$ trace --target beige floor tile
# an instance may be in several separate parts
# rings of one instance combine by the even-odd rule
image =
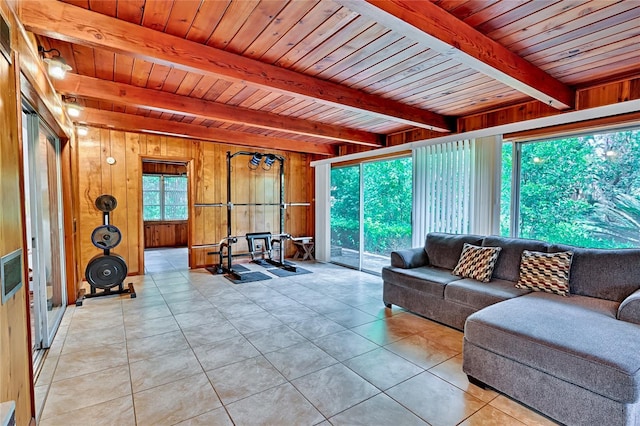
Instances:
[[[46,398],[49,388],[49,383],[44,385],[34,387],[35,404],[36,414],[36,419],[39,420],[45,403]]]
[[[294,379],[337,363],[338,361],[319,348],[311,342],[304,342],[280,350],[268,353],[264,356],[289,380]]]
[[[362,378],[341,364],[337,364],[321,370],[295,380],[291,382],[326,418],[330,417],[365,400],[381,392],[379,390]]]
[[[218,395],[224,404],[228,404],[235,401],[239,400],[286,382],[285,378],[262,356],[258,356],[213,370],[207,371],[207,375]]]
[[[355,308],[351,308],[340,311],[332,312],[325,315],[334,321],[347,328],[357,327],[358,326],[375,321],[377,318],[374,316]]]
[[[457,353],[462,353],[463,339],[463,333],[460,331],[428,321],[429,322],[424,323],[424,330],[419,332],[420,335],[439,344],[448,348]]]
[[[138,425],[152,425],[156,426],[167,425],[172,425],[208,412],[221,406],[221,404],[205,374],[201,373],[143,391],[133,395],[137,422]]]
[[[190,300],[171,302],[167,302],[170,310],[175,315],[183,313],[195,312],[196,311],[212,309],[213,305],[207,300],[199,296],[199,299],[194,301]]]
[[[215,324],[223,322],[226,322],[225,317],[215,308],[212,305],[209,309],[177,314],[174,317],[181,329],[196,327],[206,324]]]
[[[387,394],[427,422],[433,425],[455,425],[480,409],[485,403],[480,400],[435,376],[427,371],[406,381],[386,391]]]
[[[131,384],[134,393],[181,379],[199,373],[203,371],[191,348],[136,362],[130,364],[131,378]]]
[[[192,291],[192,287],[190,283],[182,277],[182,282],[171,285],[162,285],[157,283],[157,287],[159,291],[163,296],[167,295],[171,296],[181,292]]]
[[[289,324],[289,326],[308,339],[315,339],[345,330],[345,327],[325,317],[316,317],[303,321]]]
[[[445,361],[457,355],[458,352],[420,335],[416,334],[397,341],[385,346],[385,348],[423,368],[428,369]]]
[[[125,327],[127,340],[132,339],[137,339],[179,330],[178,324],[172,316],[157,318],[151,321],[143,321],[132,323],[126,323]]]
[[[238,317],[234,316],[229,317],[229,320],[241,333],[246,334],[257,331],[275,327],[283,324],[280,320],[265,311],[257,313]]]
[[[312,341],[330,355],[340,361],[346,360],[370,351],[379,348],[380,346],[361,336],[349,330],[345,330]]]
[[[545,416],[528,408],[516,401],[504,395],[500,395],[489,403],[490,406],[494,407],[529,426],[547,426],[556,425],[557,423]]]
[[[183,332],[187,340],[192,347],[210,345],[220,341],[239,336],[240,334],[231,323],[226,320],[224,322],[220,322],[213,324],[204,324],[199,326],[183,329]]]
[[[105,322],[105,328],[95,329],[90,332],[68,333],[65,338],[61,353],[62,354],[85,350],[89,348],[96,347],[119,343],[125,341],[125,331],[124,326],[120,325],[116,326],[110,326]]]
[[[430,369],[429,372],[441,378],[474,396],[483,401],[488,402],[492,400],[498,396],[498,393],[492,390],[487,389],[483,389],[475,385],[469,383],[467,376],[462,370],[462,355],[460,354]]]
[[[475,413],[459,425],[464,426],[524,426],[524,423],[521,422],[497,409],[489,405],[487,405]]]
[[[42,420],[39,424],[41,426],[84,426],[88,425],[95,426],[110,426],[114,425],[123,426],[133,426],[136,424],[133,406],[132,397],[129,395],[124,397],[118,398],[94,405],[80,409],[71,411],[60,415]]]
[[[305,338],[286,325],[280,326],[247,334],[245,337],[263,354],[306,341]]]
[[[385,349],[380,348],[345,361],[344,364],[352,370],[380,389],[385,390],[424,371],[425,370],[413,364],[401,357]]]
[[[144,297],[129,298],[123,299],[122,304],[123,312],[126,314],[131,312],[136,311],[145,307],[149,307],[155,305],[166,305],[165,300],[160,293],[150,295],[144,295]]]
[[[385,394],[379,394],[329,419],[330,423],[335,426],[385,426],[389,425],[416,426],[426,425],[428,424]]]
[[[124,342],[116,344],[89,348],[85,350],[60,355],[56,370],[53,378],[53,382],[94,372],[128,364],[126,346]]]
[[[273,315],[286,324],[295,323],[306,320],[314,318],[319,317],[318,313],[302,305],[294,306],[269,310],[272,315]]]
[[[75,410],[87,407],[131,394],[131,385],[128,366],[122,366],[55,382],[51,385],[42,415],[42,419],[52,417]]]
[[[176,424],[176,426],[233,426],[233,423],[230,418],[226,411],[223,407],[221,407],[208,412],[184,421]]]
[[[351,330],[372,341],[380,345],[386,345],[414,334],[413,331],[407,329],[396,323],[391,323],[386,320],[379,320],[352,328]]]
[[[279,386],[260,393],[228,405],[227,409],[233,421],[236,426],[258,426],[263,425],[267,426],[280,425],[315,425],[325,419],[289,382]]]
[[[163,355],[169,353],[189,349],[190,347],[181,331],[176,331],[137,339],[131,339],[127,341],[127,348],[128,358],[130,363]]]
[[[196,346],[193,349],[202,367],[206,371],[222,367],[230,364],[259,356],[260,352],[243,336],[238,336],[233,338],[224,340],[205,346]]]
[[[166,303],[149,305],[140,307],[137,309],[127,309],[124,314],[124,320],[126,324],[127,324],[145,321],[150,321],[157,318],[170,316],[173,314]]]
[[[53,380],[54,375],[60,355],[50,354],[52,353],[47,353],[46,357],[38,374],[35,384],[35,386],[41,386],[50,384]]]

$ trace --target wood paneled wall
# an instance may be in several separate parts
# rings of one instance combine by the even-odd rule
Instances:
[[[95,208],[94,201],[99,194],[107,193],[115,195],[119,206],[113,211],[111,223],[118,227],[123,235],[123,242],[112,251],[123,256],[127,262],[130,274],[142,274],[144,242],[141,189],[142,159],[188,162],[190,189],[190,215],[189,242],[194,247],[191,251],[191,267],[197,267],[217,263],[217,256],[206,254],[217,250],[216,244],[227,235],[227,215],[225,207],[195,207],[195,204],[226,203],[226,152],[248,151],[241,147],[155,135],[138,134],[106,129],[90,128],[89,134],[79,139],[78,159],[80,211],[78,225],[81,248],[81,263],[83,270],[90,259],[101,252],[91,244],[91,232],[102,223],[102,213]],[[259,169],[251,172],[247,165],[249,157],[239,156],[233,159],[232,186],[234,202],[258,202],[269,199],[275,190],[276,166],[269,172]],[[261,152],[272,152],[285,157],[285,202],[313,202],[313,170],[309,165],[311,158],[305,154],[276,151],[255,150]],[[256,231],[279,232],[279,222],[276,209],[241,208],[234,208],[232,233],[239,234]],[[286,209],[285,231],[295,236],[313,235],[313,206],[299,206]],[[109,165],[106,161],[107,156],[115,158],[115,164]],[[247,246],[239,244],[236,250],[240,252]],[[293,254],[293,247],[289,247],[289,254]]]
[[[0,54],[0,130],[0,199],[2,203],[0,210],[0,257],[23,248],[23,229],[21,207],[20,175],[21,151],[18,96],[17,73],[15,67],[17,56],[13,56],[13,66]],[[25,280],[23,270],[23,284],[16,294],[0,306],[0,402],[12,400],[16,401],[16,420],[19,425],[29,425],[32,411],[29,342],[29,333],[27,327],[27,304],[28,284]],[[3,17],[11,23],[9,10],[4,3],[0,3],[0,11]]]

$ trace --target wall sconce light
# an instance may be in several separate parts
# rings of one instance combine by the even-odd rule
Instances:
[[[42,56],[44,61],[47,66],[47,71],[50,77],[57,79],[63,79],[68,71],[72,69],[66,62],[57,49],[53,48],[54,49],[45,50],[42,46],[38,46],[38,51]],[[44,56],[49,53],[51,53],[50,57]]]
[[[71,97],[63,96],[62,98],[65,103],[66,110],[70,117],[75,118],[79,118],[84,108],[78,103],[76,97]]]
[[[248,164],[249,165],[249,169],[254,170],[256,170],[259,166],[262,160],[263,156],[263,154],[259,153],[254,153]]]
[[[76,129],[78,136],[87,136],[89,132],[89,130],[87,126],[83,125],[78,125],[77,124]]]
[[[272,166],[276,160],[276,156],[273,154],[267,154],[264,161],[263,168],[265,170],[270,170]]]

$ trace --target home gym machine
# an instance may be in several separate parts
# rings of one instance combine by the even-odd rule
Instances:
[[[136,294],[132,283],[128,283],[126,290],[123,283],[127,276],[128,269],[125,260],[117,254],[111,254],[110,250],[114,248],[121,242],[122,238],[120,230],[110,223],[110,214],[117,206],[117,199],[111,195],[102,194],[95,201],[95,207],[103,213],[103,225],[96,227],[92,233],[91,240],[94,246],[103,250],[103,253],[95,256],[88,262],[85,272],[85,277],[90,286],[90,294],[86,294],[85,289],[81,289],[76,300],[76,306],[82,306],[83,300],[88,298],[118,294],[130,294],[130,298],[135,298]],[[111,290],[117,286],[118,290]],[[103,290],[98,293],[97,289]]]
[[[274,154],[264,154],[256,152],[240,151],[232,154],[229,150],[227,156],[227,236],[219,242],[219,263],[217,269],[218,274],[227,274],[235,280],[241,280],[242,276],[232,269],[232,260],[234,256],[250,255],[252,261],[258,263],[264,262],[289,271],[296,272],[296,266],[284,262],[285,252],[284,242],[292,237],[284,232],[285,222],[285,210],[287,206],[285,202],[284,169],[284,157]],[[279,202],[249,203],[233,203],[231,198],[232,192],[232,160],[238,156],[250,156],[248,165],[251,170],[257,170],[260,166],[265,170],[269,170],[278,161],[279,167]],[[245,235],[249,253],[234,255],[232,247],[243,236],[232,236],[232,212],[234,208],[242,206],[279,206],[279,234],[268,232],[252,232]],[[278,245],[279,256],[277,260],[273,258],[274,245]]]

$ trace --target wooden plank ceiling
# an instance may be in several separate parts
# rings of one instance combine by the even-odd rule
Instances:
[[[455,118],[533,99],[563,110],[573,108],[576,87],[640,71],[640,1],[580,0],[440,0],[436,1],[376,0],[73,0],[56,1],[32,0],[21,2],[20,12],[25,28],[37,34],[41,46],[58,49],[74,71],[55,85],[59,93],[75,97],[86,109],[79,121],[101,126],[171,134],[326,155],[335,154],[337,145],[356,144],[375,148],[385,145],[385,135],[416,127],[443,132],[455,131]]]

